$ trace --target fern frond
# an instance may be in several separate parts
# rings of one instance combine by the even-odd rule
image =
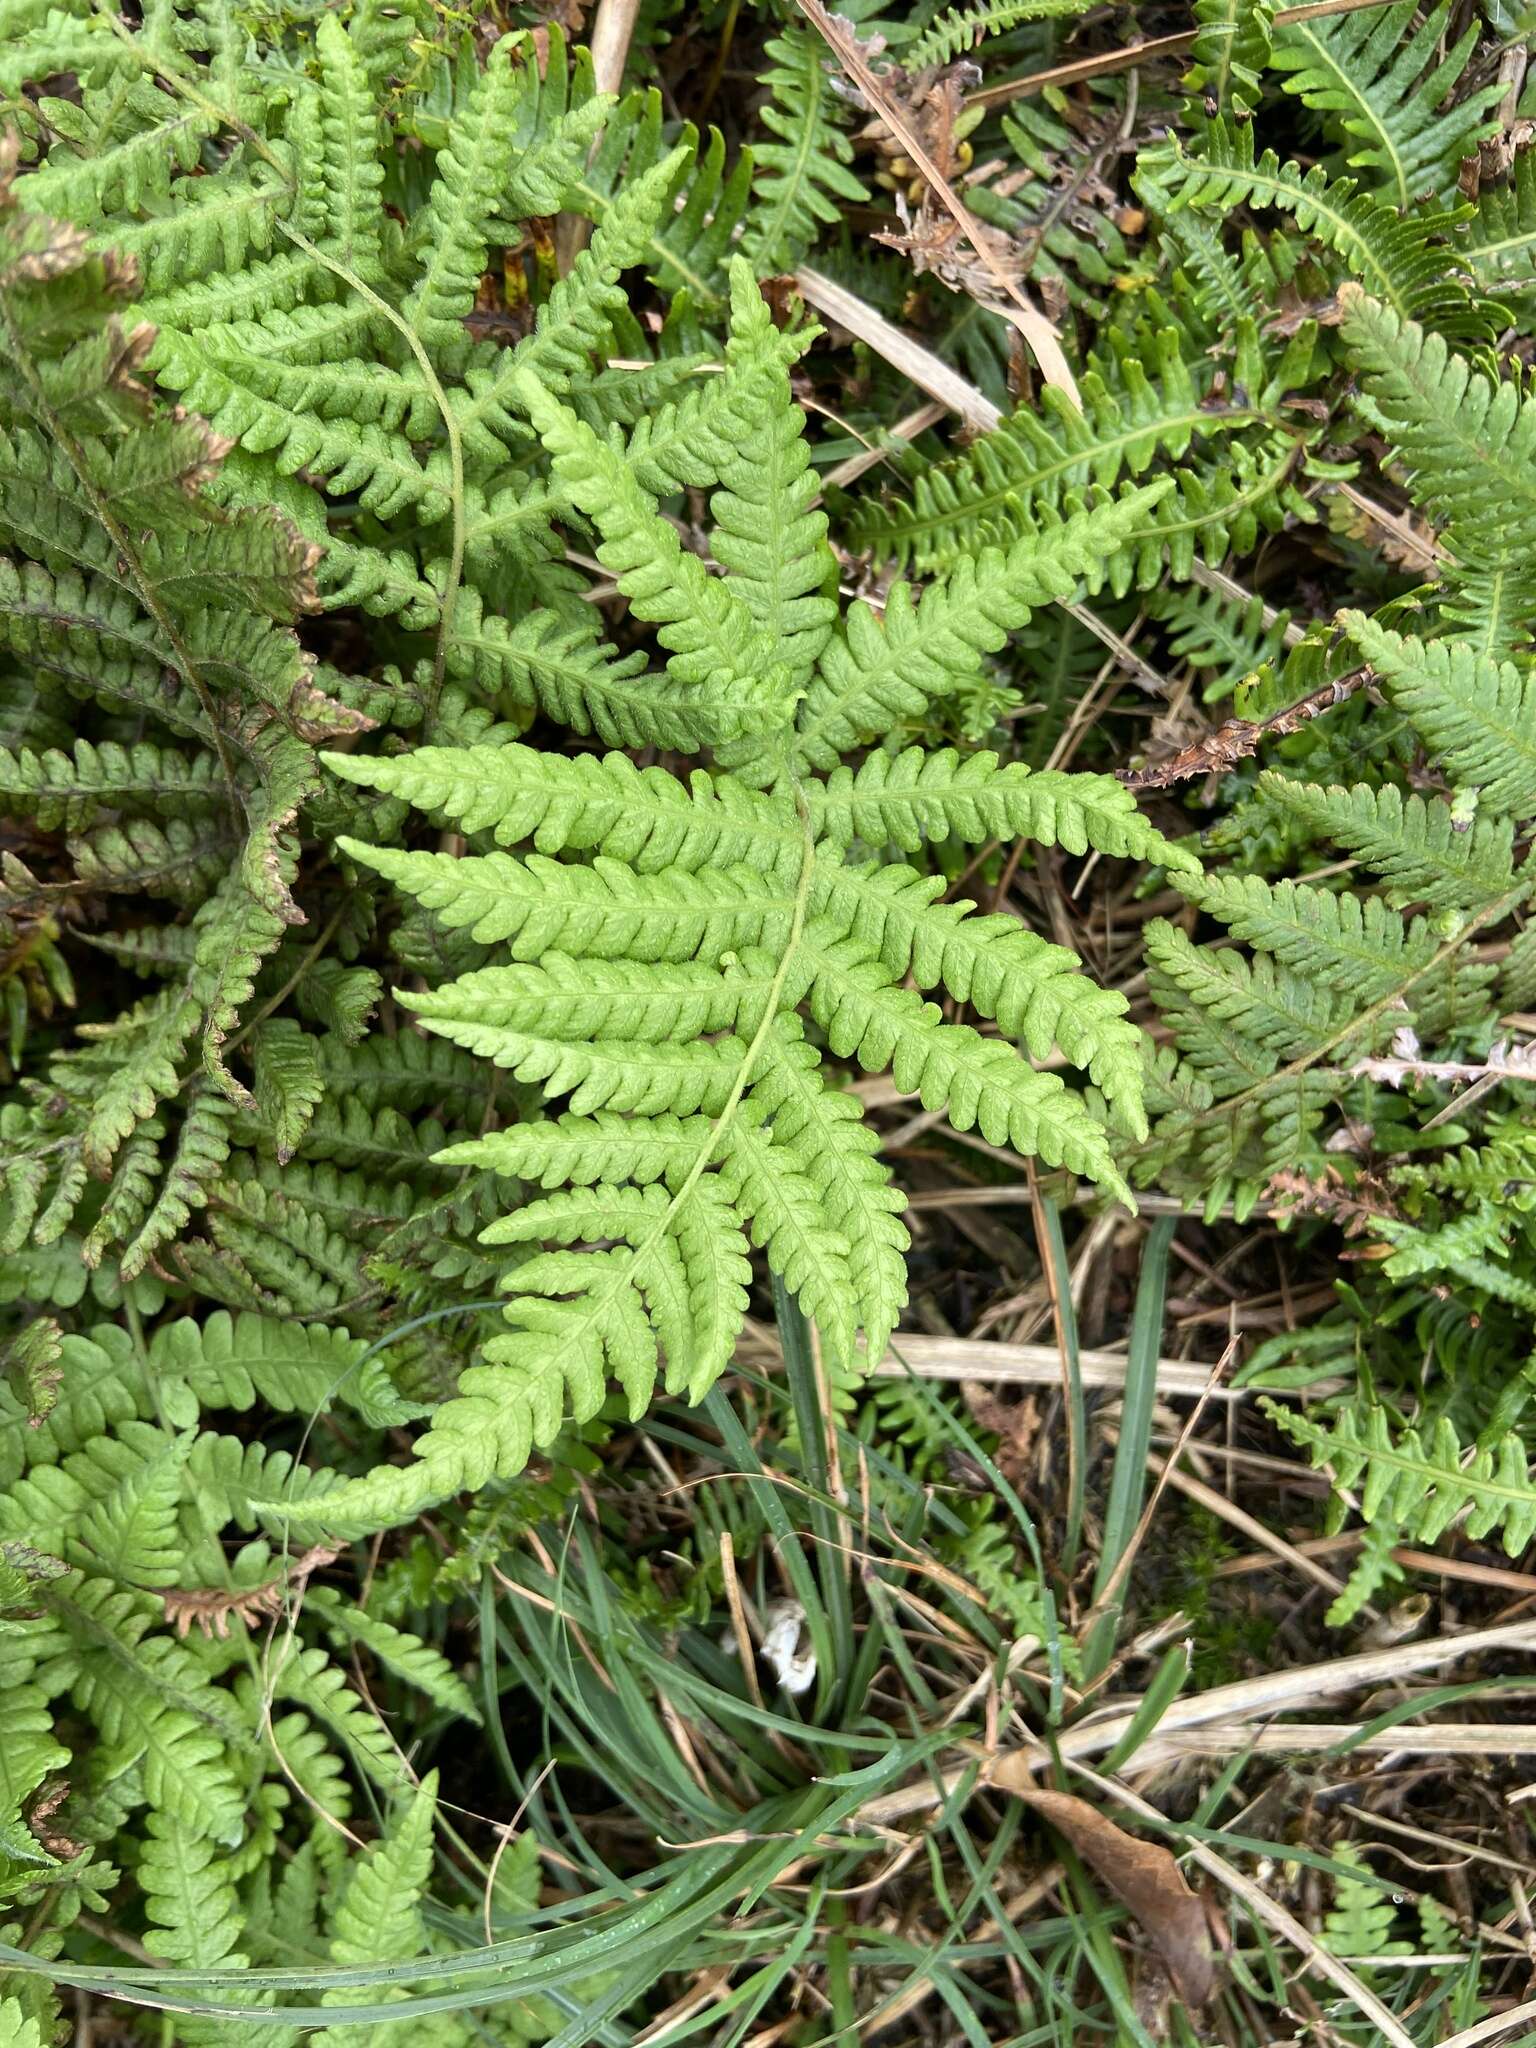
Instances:
[[[1503,90],[1497,80],[1475,88],[1454,104],[1449,103],[1480,39],[1474,24],[1441,56],[1450,9],[1447,0],[1418,21],[1415,0],[1399,0],[1399,4],[1371,12],[1286,23],[1276,35],[1272,67],[1284,75],[1284,89],[1330,119],[1326,126],[1348,152],[1350,169],[1374,171],[1376,192],[1393,206],[1406,211],[1427,199],[1454,200],[1459,165],[1497,125],[1490,115]]]
[[[1426,1427],[1394,1430],[1384,1407],[1372,1402],[1343,1407],[1330,1421],[1313,1419],[1264,1402],[1284,1432],[1308,1451],[1314,1466],[1327,1469],[1338,1491],[1357,1495],[1362,1519],[1370,1526],[1384,1518],[1417,1544],[1432,1544],[1460,1519],[1470,1541],[1481,1541],[1498,1532],[1510,1557],[1520,1556],[1536,1532],[1536,1487],[1530,1481],[1526,1451],[1513,1431],[1493,1445],[1468,1450],[1449,1418],[1442,1416]]]
[[[597,97],[566,111],[540,157],[518,156],[522,112],[534,78],[532,47],[523,38],[508,36],[494,46],[469,101],[452,125],[437,159],[437,177],[416,228],[414,243],[423,256],[422,271],[402,309],[414,332],[429,344],[453,343],[461,338],[463,320],[473,308],[475,289],[486,267],[486,251],[498,216],[555,212],[605,111],[606,102]]]
[[[1031,772],[1023,763],[1000,764],[992,753],[910,748],[898,753],[872,752],[856,770],[841,766],[805,791],[806,807],[817,838],[844,847],[858,839],[873,847],[891,844],[909,852],[950,839],[971,844],[1022,837],[1078,855],[1093,849],[1112,856],[1150,861],[1172,869],[1195,866],[1193,858],[1171,845],[1146,821],[1129,792],[1112,777],[1055,771]]]
[[[915,41],[902,47],[901,58],[904,68],[914,73],[931,65],[946,66],[978,45],[983,38],[1002,35],[1026,21],[1080,14],[1084,11],[1083,0],[976,0],[976,4],[951,6],[942,10]]]
[[[1266,1076],[1279,1063],[1307,1055],[1328,1040],[1346,1017],[1346,1000],[1318,978],[1300,974],[1262,953],[1250,961],[1235,949],[1196,945],[1184,932],[1160,919],[1148,925],[1146,941],[1155,993],[1185,1058],[1214,1084],[1237,1091]]]
[[[1386,899],[1399,908],[1419,902],[1431,910],[1480,909],[1509,892],[1513,879],[1513,825],[1508,818],[1484,817],[1462,820],[1449,802],[1430,803],[1413,793],[1405,798],[1395,786],[1318,787],[1272,771],[1260,778],[1261,791],[1325,839],[1358,854],[1390,884]]]
[[[159,1194],[128,1237],[120,1267],[121,1276],[130,1280],[146,1269],[152,1257],[183,1228],[194,1211],[208,1201],[209,1185],[229,1156],[232,1104],[203,1085],[193,1091]],[[88,1240],[88,1252],[95,1246]]]
[[[1476,789],[1486,810],[1519,818],[1536,811],[1536,679],[1513,662],[1497,660],[1460,640],[1423,641],[1396,633],[1358,612],[1343,615],[1351,636],[1382,681],[1390,697],[1461,786]]]
[[[9,1843],[13,1838],[29,1801],[47,1777],[70,1762],[70,1752],[57,1741],[54,1732],[54,1716],[43,1688],[25,1683],[18,1672],[8,1674],[4,1714],[5,1741],[0,1744],[0,1829]]]
[[[614,575],[635,616],[659,627],[658,638],[669,649],[668,670],[686,693],[711,689],[731,699],[743,724],[749,712],[762,730],[782,725],[790,710],[789,678],[770,653],[772,645],[750,610],[725,582],[711,578],[700,559],[684,551],[674,530],[654,517],[655,506],[641,490],[618,452],[525,375],[514,388],[550,453],[556,475],[576,506],[594,520],[600,534],[599,558]]]
[[[1507,646],[1488,639],[1487,585],[1507,581],[1511,588],[1502,601],[1521,624],[1536,611],[1536,580],[1529,565],[1536,542],[1536,400],[1516,382],[1497,381],[1449,348],[1444,336],[1357,292],[1345,295],[1344,339],[1365,381],[1365,408],[1407,469],[1416,504],[1445,528],[1444,543],[1470,581],[1464,603],[1447,607],[1497,654]]]
[[[742,152],[727,172],[725,139],[714,129],[703,143],[692,123],[675,124],[656,87],[631,91],[610,113],[593,154],[572,185],[567,203],[600,224],[627,188],[674,148],[685,151],[643,255],[646,271],[667,294],[683,293],[699,309],[712,308],[723,295],[726,266],[743,230],[751,205],[753,164],[750,152]]]
[[[282,1018],[261,1025],[254,1042],[254,1092],[273,1131],[273,1144],[279,1164],[285,1164],[299,1148],[324,1093],[316,1042],[292,1020]]]
[[[335,16],[322,16],[314,40],[319,67],[317,123],[321,140],[319,180],[324,196],[324,216],[312,238],[343,267],[371,283],[382,275],[383,255],[379,230],[383,204],[384,171],[379,152],[378,124],[372,88],[360,59],[355,31],[349,35]]]
[[[1257,109],[1262,93],[1262,76],[1273,60],[1273,0],[1195,0],[1196,33],[1191,53],[1192,62],[1181,83],[1184,92],[1198,96],[1209,117],[1229,116],[1243,122]]]
[[[294,1638],[285,1638],[276,1644],[262,1667],[271,1695],[295,1702],[331,1734],[361,1774],[389,1800],[402,1795],[409,1785],[406,1768],[395,1742],[378,1714],[348,1687],[343,1673],[330,1663],[323,1649],[301,1647]]]
[[[1527,146],[1516,155],[1508,182],[1481,186],[1475,212],[1457,245],[1457,253],[1481,286],[1499,292],[1522,292],[1536,284],[1536,151]]]
[[[311,1586],[305,1594],[307,1608],[321,1618],[335,1641],[365,1649],[383,1668],[424,1693],[439,1709],[479,1726],[482,1717],[468,1686],[441,1652],[409,1632],[400,1629],[346,1600],[333,1588]]]
[[[1166,480],[1072,514],[1060,523],[1029,529],[1005,551],[989,547],[957,562],[949,576],[914,600],[908,585],[897,583],[888,594],[882,615],[861,601],[854,604],[824,650],[819,674],[800,709],[789,765],[791,773],[823,772],[838,766],[843,755],[957,690],[1036,610],[1098,588],[1110,561],[1171,486]],[[725,757],[750,780],[771,779],[780,763],[770,749],[731,749]]]
[[[1012,412],[992,433],[980,435],[963,455],[918,471],[909,501],[883,505],[873,499],[855,511],[853,528],[857,544],[920,574],[947,567],[974,548],[977,537],[996,543],[1020,531],[1020,516],[1069,510],[1091,485],[1106,489],[1146,474],[1160,454],[1183,459],[1196,441],[1237,432],[1262,417],[1250,406],[1210,404],[1174,328],[1140,335],[1138,348],[1123,343],[1107,362],[1093,361],[1079,380],[1080,409],[1049,385],[1035,403]]]
[[[196,1835],[185,1824],[161,1812],[152,1812],[147,1820],[145,1849],[139,1870],[153,1929],[145,1943],[152,1954],[185,1966],[245,1968],[248,1959],[238,1951],[243,1918],[235,1886],[219,1867],[219,1845]]]
[[[827,539],[827,518],[816,506],[820,491],[785,368],[765,346],[773,325],[764,300],[742,265],[732,264],[732,337],[727,352],[762,365],[754,382],[750,426],[729,461],[728,482],[712,494],[712,552],[727,572],[727,587],[740,600],[786,670],[786,689],[799,690],[808,682],[836,619],[836,562]]]
[[[1334,1955],[1356,1959],[1414,1954],[1413,1944],[1390,1939],[1390,1931],[1396,1915],[1397,1900],[1364,1876],[1334,1874],[1334,1906],[1325,1914],[1320,1937]],[[1364,1872],[1366,1867],[1358,1849],[1348,1842],[1335,1845],[1332,1857],[1348,1871]]]
[[[350,1967],[397,1963],[421,1953],[428,1944],[420,1907],[431,1874],[437,1795],[437,1772],[429,1772],[400,1809],[386,1835],[363,1852],[350,1867],[346,1886],[334,1908],[329,1954],[334,1964]],[[355,2025],[327,2027],[312,2038],[324,2048],[364,2048],[372,2029]],[[323,2004],[347,2004],[356,1997],[351,1988],[339,1987],[322,1994]]]
[[[1380,898],[1336,894],[1316,886],[1284,880],[1271,884],[1258,876],[1221,873],[1189,887],[1203,908],[1222,920],[1238,938],[1263,949],[1297,972],[1369,1003],[1391,994],[1434,958],[1438,940],[1421,917],[1407,924]]]
[[[1092,1177],[1116,1192],[1124,1191],[1099,1127],[1056,1076],[1028,1069],[1001,1041],[985,1039],[968,1027],[942,1024],[939,1008],[899,985],[880,957],[858,939],[835,936],[812,928],[803,948],[813,976],[809,1007],[835,1053],[855,1059],[869,1073],[891,1072],[899,1090],[917,1095],[927,1109],[943,1110],[958,1130],[978,1128],[990,1143],[1011,1146]]]
[[[98,1729],[103,1766],[120,1770],[138,1765],[151,1804],[211,1844],[237,1845],[244,1827],[245,1799],[230,1758],[237,1736],[225,1699],[209,1685],[191,1652],[168,1637],[148,1634],[158,1610],[141,1595],[114,1587],[104,1580],[87,1579],[71,1584],[67,1599],[58,1599],[60,1617],[78,1653],[79,1673],[71,1693],[78,1709],[89,1716]]]
[[[591,241],[539,309],[533,333],[485,368],[471,368],[466,378],[470,398],[455,407],[467,450],[496,462],[526,439],[526,426],[508,404],[519,376],[530,375],[550,394],[564,398],[609,344],[615,324],[628,313],[628,300],[617,284],[620,273],[641,261],[685,155],[677,149],[622,188],[606,211]]]
[[[786,1148],[810,1184],[823,1215],[844,1240],[855,1325],[865,1330],[870,1361],[879,1360],[907,1298],[905,1256],[910,1240],[899,1218],[905,1202],[878,1161],[879,1140],[865,1123],[855,1099],[830,1081],[797,1016],[781,1012],[775,1019],[750,1087],[751,1100],[769,1116],[775,1144]]]
[[[1343,1590],[1332,1602],[1325,1617],[1329,1627],[1344,1627],[1356,1619],[1383,1588],[1402,1580],[1402,1568],[1393,1560],[1392,1552],[1402,1533],[1389,1518],[1379,1518],[1364,1531],[1361,1549]]]
[[[1479,331],[1483,320],[1451,273],[1442,242],[1457,222],[1455,213],[1401,215],[1345,178],[1329,179],[1320,165],[1306,171],[1294,162],[1282,163],[1272,150],[1256,156],[1252,123],[1233,126],[1221,120],[1211,123],[1198,158],[1179,158],[1173,206],[1228,209],[1239,203],[1285,212],[1339,258],[1347,273],[1402,320],[1435,321],[1445,332]]]
[[[763,46],[771,65],[761,80],[772,96],[760,115],[764,125],[780,140],[757,145],[756,207],[749,221],[747,250],[759,275],[794,268],[824,224],[836,224],[846,206],[867,201],[867,190],[850,169],[853,147],[835,119],[831,67],[820,39],[808,26],[789,26]]]
[[[121,1477],[107,1495],[95,1501],[80,1523],[79,1536],[97,1566],[108,1576],[124,1584],[154,1589],[175,1583],[179,1568],[180,1548],[177,1517],[181,1494],[182,1472],[191,1438],[170,1438]]]

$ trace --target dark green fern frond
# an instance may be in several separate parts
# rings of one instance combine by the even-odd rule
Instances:
[[[1235,126],[1219,120],[1211,124],[1198,157],[1179,157],[1174,170],[1174,205],[1226,210],[1239,203],[1288,213],[1338,259],[1346,273],[1402,320],[1432,321],[1449,334],[1481,334],[1487,332],[1487,316],[1454,277],[1446,246],[1460,216],[1451,212],[1402,215],[1346,178],[1329,179],[1320,165],[1305,171],[1295,162],[1283,163],[1271,149],[1257,155],[1252,123]]]
[[[1450,201],[1456,196],[1458,166],[1496,126],[1491,111],[1504,90],[1498,80],[1481,85],[1449,105],[1479,40],[1474,24],[1442,55],[1450,9],[1447,0],[1418,21],[1415,0],[1401,0],[1399,5],[1285,24],[1276,34],[1272,62],[1285,77],[1285,89],[1327,117],[1328,130],[1346,152],[1349,168],[1373,172],[1375,191],[1393,207],[1406,211],[1427,200]]]
[[[1458,259],[1465,263],[1481,287],[1493,293],[1516,295],[1536,286],[1536,152],[1528,146],[1516,155],[1507,182],[1483,184],[1479,192],[1475,211],[1457,244]]]
[[[1190,66],[1181,83],[1185,92],[1198,97],[1196,102],[1208,119],[1224,115],[1242,121],[1251,116],[1260,101],[1262,76],[1272,62],[1274,8],[1270,0],[1197,0],[1194,9],[1197,27]]]
[[[1322,839],[1357,853],[1390,884],[1386,900],[1401,908],[1417,902],[1437,910],[1477,909],[1493,904],[1509,892],[1513,879],[1513,826],[1508,817],[1459,818],[1450,802],[1429,803],[1413,793],[1405,798],[1395,786],[1317,787],[1271,772],[1260,780],[1263,793],[1302,820]]]
[[[860,204],[869,197],[864,186],[850,169],[853,147],[837,122],[832,66],[824,44],[808,26],[788,26],[764,47],[771,64],[762,81],[771,95],[760,118],[777,140],[756,145],[756,208],[748,226],[748,252],[759,272],[793,268],[824,224],[835,224],[848,204]]]
[[[1261,416],[1248,406],[1212,406],[1181,346],[1181,336],[1172,328],[1142,335],[1139,350],[1126,345],[1080,378],[1081,410],[1051,386],[952,462],[918,471],[910,500],[887,507],[871,502],[855,516],[857,542],[882,559],[923,574],[949,566],[980,542],[998,544],[1020,530],[1020,517],[1070,506],[1074,494],[1144,476],[1160,456],[1183,459],[1197,441],[1217,440],[1256,424]]]
[[[952,6],[939,13],[916,40],[900,45],[901,64],[911,73],[932,66],[945,66],[970,52],[988,38],[1001,35],[1027,21],[1080,14],[1085,11],[1083,0],[977,0],[977,4]]]
[[[1357,612],[1344,615],[1352,638],[1381,678],[1394,704],[1405,713],[1426,743],[1463,786],[1477,791],[1480,802],[1489,810],[1521,818],[1536,810],[1536,679],[1513,661],[1499,660],[1464,641],[1423,641],[1400,635]]]

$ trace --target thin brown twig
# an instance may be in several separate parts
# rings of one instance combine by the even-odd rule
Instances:
[[[969,96],[967,106],[993,107],[1016,99],[1138,66],[1147,61],[1188,52],[1194,45],[1198,31],[1182,31],[1076,60],[986,89]],[[1387,4],[1391,0],[1312,0],[1312,4],[1279,11],[1273,16],[1274,26],[1348,13]]]

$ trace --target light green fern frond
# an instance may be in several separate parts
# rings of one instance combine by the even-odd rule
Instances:
[[[1391,1929],[1396,1916],[1396,1899],[1366,1877],[1334,1873],[1334,1905],[1325,1913],[1320,1938],[1334,1955],[1360,1961],[1370,1958],[1413,1955],[1413,1943],[1391,1939]],[[1343,1842],[1332,1850],[1333,1859],[1350,1873],[1367,1869],[1358,1848]]]
[[[1024,520],[1055,510],[1069,512],[1091,485],[1105,489],[1147,474],[1159,457],[1185,458],[1196,442],[1219,440],[1253,425],[1263,417],[1250,405],[1212,403],[1174,328],[1145,332],[1089,366],[1079,380],[1080,409],[1051,387],[947,463],[924,466],[914,478],[911,499],[884,506],[872,498],[856,511],[854,529],[858,542],[880,557],[925,573],[950,566],[982,542],[1005,543],[1025,529]],[[1156,513],[1145,524],[1155,529]]]
[[[1513,1431],[1491,1445],[1468,1450],[1449,1418],[1442,1416],[1425,1428],[1394,1428],[1384,1407],[1370,1402],[1343,1407],[1331,1420],[1311,1418],[1266,1402],[1280,1427],[1310,1454],[1314,1466],[1327,1469],[1337,1490],[1357,1496],[1362,1519],[1369,1525],[1384,1517],[1415,1543],[1431,1544],[1460,1519],[1469,1539],[1478,1542],[1498,1532],[1510,1557],[1520,1556],[1536,1532],[1536,1487],[1530,1480],[1526,1450]]]
[[[333,1914],[330,1952],[332,1963],[345,1966],[397,1963],[421,1953],[427,1942],[420,1907],[431,1872],[437,1796],[437,1772],[429,1772],[403,1806],[389,1831],[355,1860]],[[326,2048],[364,2048],[373,2028],[341,2025],[326,2028],[312,2038]],[[355,2002],[356,1992],[341,1986],[323,1993],[321,2003],[339,2005]]]
[[[1021,518],[1022,534],[1006,550],[990,548],[958,559],[946,580],[929,585],[919,599],[901,582],[892,587],[879,614],[863,601],[855,602],[823,651],[819,674],[806,692],[787,765],[766,748],[730,750],[726,759],[750,780],[771,779],[786,766],[794,773],[823,772],[839,765],[842,755],[953,692],[1039,608],[1098,588],[1119,551],[1171,487],[1164,479],[1038,527]]]
[[[517,746],[419,750],[396,759],[331,756],[346,780],[397,794],[506,848],[527,840],[542,851],[455,856],[344,844],[345,850],[484,943],[509,943],[516,964],[489,966],[406,1000],[423,1025],[566,1100],[565,1114],[453,1146],[443,1163],[488,1167],[549,1189],[483,1234],[488,1245],[533,1247],[505,1272],[510,1333],[492,1339],[418,1444],[418,1466],[351,1483],[319,1509],[337,1532],[413,1511],[411,1504],[516,1471],[572,1417],[590,1420],[614,1378],[638,1414],[665,1366],[667,1388],[698,1398],[729,1362],[755,1243],[820,1323],[830,1356],[847,1365],[858,1328],[880,1352],[903,1300],[898,1202],[851,1101],[829,1086],[800,1023],[803,1004],[835,1053],[894,1080],[957,1125],[1121,1189],[1104,1133],[1085,1099],[998,1039],[948,1021],[914,989],[944,988],[1043,1059],[1057,1045],[1138,1125],[1143,1059],[1121,999],[1092,986],[1069,954],[1008,919],[937,901],[944,884],[904,866],[850,861],[856,843],[1029,830],[1072,847],[1155,852],[1182,866],[1106,778],[1032,777],[983,757],[875,757],[863,770],[771,795],[697,771],[688,785],[620,757],[559,759]]]

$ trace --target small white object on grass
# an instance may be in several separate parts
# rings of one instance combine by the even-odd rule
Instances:
[[[798,1600],[784,1599],[771,1603],[765,1613],[766,1630],[760,1654],[780,1686],[793,1697],[803,1694],[814,1684],[817,1674],[817,1662],[805,1628],[805,1612]]]

